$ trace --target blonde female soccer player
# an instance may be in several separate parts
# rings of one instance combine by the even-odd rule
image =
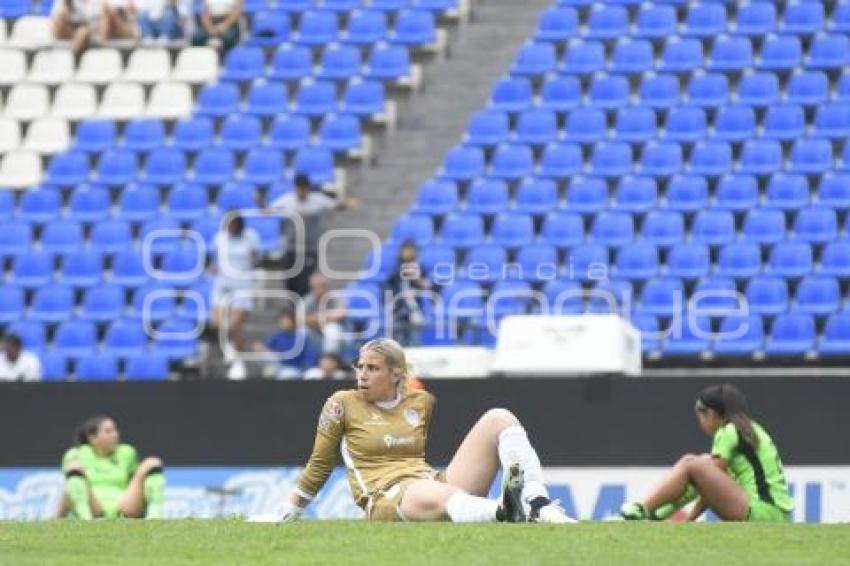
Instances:
[[[572,522],[558,505],[549,499],[538,457],[520,423],[512,413],[504,409],[493,409],[486,412],[470,430],[445,471],[439,473],[424,460],[426,440],[435,400],[431,393],[406,388],[407,366],[402,346],[390,339],[376,339],[361,347],[356,367],[357,390],[338,391],[328,399],[320,415],[313,452],[287,503],[288,510],[281,516],[254,518],[261,521],[280,520],[286,522],[296,520],[326,481],[334,466],[337,453],[341,452],[354,498],[369,520],[390,521],[521,522],[525,521],[559,523]],[[504,471],[502,496],[498,502],[485,498],[500,466]]]
[[[106,416],[100,415],[86,419],[79,428],[76,437],[77,445],[66,452],[62,461],[62,469],[65,475],[65,495],[59,509],[59,517],[72,515],[80,519],[129,517],[127,518],[161,518],[165,486],[162,460],[151,456],[139,463],[136,450],[128,444],[121,444],[119,431],[114,420]]]
[[[711,453],[699,456],[687,455],[680,459],[664,480],[642,502],[623,505],[622,516],[628,520],[663,520],[691,501],[698,499],[690,513],[689,520],[697,520],[708,507],[723,520],[789,522],[792,505],[779,454],[773,440],[763,427],[749,417],[745,398],[739,389],[731,385],[715,385],[702,390],[696,402],[696,415],[700,428],[713,439]]]

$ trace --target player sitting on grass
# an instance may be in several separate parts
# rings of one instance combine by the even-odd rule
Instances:
[[[255,516],[255,521],[296,520],[323,485],[334,467],[337,453],[341,451],[354,499],[369,520],[390,521],[526,522],[572,523],[557,504],[549,499],[538,457],[520,423],[512,413],[504,409],[493,409],[486,412],[470,430],[446,470],[438,472],[425,462],[426,440],[435,400],[429,392],[407,389],[407,365],[402,347],[393,339],[376,339],[361,348],[356,366],[357,390],[338,391],[328,399],[321,413],[313,452],[292,493],[282,516]],[[501,464],[504,476],[501,500],[496,501],[485,498]]]
[[[161,518],[165,486],[162,460],[151,456],[139,463],[136,450],[128,444],[120,444],[119,432],[114,420],[105,416],[95,416],[86,420],[79,428],[76,437],[77,445],[66,452],[62,461],[62,469],[65,475],[65,494],[59,510],[59,518],[71,515],[84,520],[100,517]]]
[[[708,507],[723,520],[789,522],[792,504],[778,451],[768,433],[757,423],[749,418],[745,398],[739,389],[730,384],[707,387],[699,396],[696,403],[696,415],[701,429],[713,439],[711,454],[683,456],[668,475],[643,502],[624,504],[621,515],[628,520],[663,520],[696,498],[688,520],[697,520]]]

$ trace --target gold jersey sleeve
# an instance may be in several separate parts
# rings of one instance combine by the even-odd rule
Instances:
[[[435,401],[430,393],[423,391],[409,391],[395,406],[389,407],[367,402],[359,391],[349,390],[335,393],[326,402],[320,416],[313,451],[309,460],[297,483],[297,493],[310,500],[322,487],[333,469],[338,453],[342,455],[353,497],[360,507],[366,509],[377,494],[404,479],[433,477],[435,470],[424,460],[427,437]]]

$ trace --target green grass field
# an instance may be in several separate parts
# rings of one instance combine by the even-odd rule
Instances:
[[[850,563],[850,525],[784,525],[637,523],[585,523],[563,526],[523,525],[381,524],[352,521],[308,521],[286,526],[248,524],[237,521],[122,521],[18,523],[0,522],[0,566],[99,565],[161,565],[216,564],[239,565],[292,564],[365,565],[398,564],[402,566],[448,564],[458,566],[499,564],[688,565],[825,565]]]

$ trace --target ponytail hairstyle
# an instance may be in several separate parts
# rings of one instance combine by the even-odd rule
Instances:
[[[734,424],[740,438],[754,449],[758,446],[758,440],[750,418],[748,414],[747,402],[742,392],[735,386],[728,384],[708,386],[698,396],[696,406],[698,411],[703,412],[707,409],[712,409],[723,419]]]
[[[408,391],[408,385],[409,369],[403,347],[397,341],[386,338],[379,338],[367,342],[360,349],[361,354],[368,351],[376,352],[383,357],[387,366],[400,378],[397,382],[398,393],[402,397],[406,396]]]
[[[80,446],[89,444],[89,437],[97,434],[100,427],[103,422],[110,419],[110,417],[103,415],[96,415],[88,418],[79,425],[75,433],[74,441],[77,446]]]

